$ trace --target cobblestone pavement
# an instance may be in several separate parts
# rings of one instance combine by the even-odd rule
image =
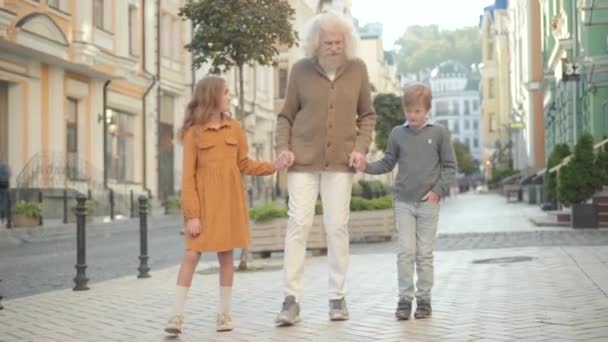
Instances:
[[[391,254],[365,254],[352,256],[348,282],[348,302],[352,318],[345,322],[329,322],[327,318],[327,269],[325,257],[310,258],[307,262],[301,324],[290,328],[275,328],[272,322],[281,302],[281,272],[272,266],[269,270],[237,274],[233,299],[233,317],[237,328],[232,332],[219,334],[214,331],[214,318],[217,302],[217,274],[197,274],[187,305],[185,334],[175,341],[589,341],[606,341],[608,334],[608,246],[554,247],[456,251],[436,253],[436,280],[433,298],[434,317],[426,320],[396,321],[393,316],[396,303],[396,283],[395,256]],[[150,279],[122,278],[101,283],[84,292],[64,290],[6,301],[0,315],[0,341],[166,341],[162,328],[172,305],[176,267],[152,273]],[[529,257],[530,261],[508,262],[511,257]]]

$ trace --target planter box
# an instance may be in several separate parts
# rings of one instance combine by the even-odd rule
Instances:
[[[572,204],[572,228],[598,228],[598,220],[597,209],[596,205],[592,204]]]
[[[35,227],[39,225],[39,218],[33,218],[28,216],[22,215],[13,215],[12,220],[14,227]]]
[[[394,235],[394,229],[395,223],[394,212],[391,208],[386,210],[378,210],[350,212],[349,230],[350,240],[363,241],[373,240],[388,241],[392,239]],[[251,243],[248,249],[254,254],[254,257],[270,257],[272,252],[282,252],[284,247],[285,232],[287,225],[287,218],[279,218],[263,223],[253,223],[251,227]],[[327,247],[326,236],[322,221],[322,215],[316,215],[308,235],[307,250],[313,251],[313,255],[322,255],[326,253]]]

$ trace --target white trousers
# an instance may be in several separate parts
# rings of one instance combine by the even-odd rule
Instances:
[[[284,266],[284,288],[285,296],[291,295],[295,296],[297,303],[300,300],[308,234],[313,222],[316,201],[320,191],[323,208],[323,221],[327,239],[329,271],[329,299],[342,299],[345,294],[345,278],[349,261],[349,239],[348,226],[353,174],[344,172],[289,172],[288,177],[288,191],[289,195],[288,212],[289,219],[285,239]]]

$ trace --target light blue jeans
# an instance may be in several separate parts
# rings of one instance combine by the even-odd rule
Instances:
[[[433,253],[439,214],[439,204],[434,204],[430,202],[422,202],[408,203],[395,201],[394,205],[397,231],[398,236],[397,243],[397,258],[399,298],[410,301],[414,300],[414,272],[416,268],[417,276],[415,297],[419,300],[431,301],[431,291],[434,280]]]

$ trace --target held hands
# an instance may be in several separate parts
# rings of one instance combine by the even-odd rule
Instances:
[[[421,200],[430,202],[434,204],[438,204],[440,198],[438,194],[433,191],[429,191]]]
[[[361,152],[354,151],[350,153],[349,164],[350,167],[354,167],[358,172],[362,172],[366,169],[367,165],[367,161],[366,161],[364,156]]]
[[[193,218],[186,221],[186,227],[187,233],[188,233],[193,237],[195,237],[199,235],[203,232],[203,229],[200,223],[200,219],[196,218]]]
[[[274,165],[277,170],[283,169],[292,166],[295,161],[295,156],[293,152],[289,151],[283,151],[277,156],[273,162]]]

